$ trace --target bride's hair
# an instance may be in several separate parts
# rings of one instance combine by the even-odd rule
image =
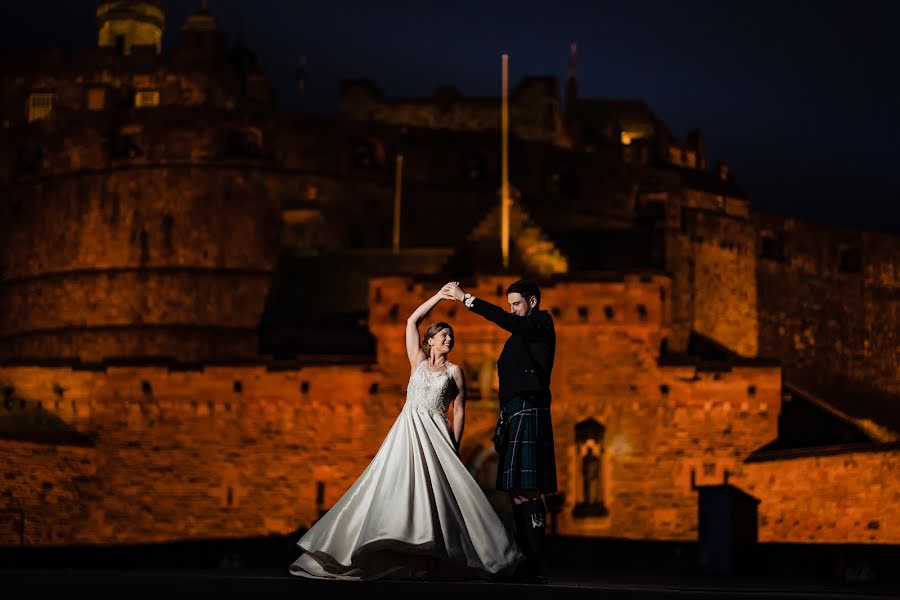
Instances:
[[[452,350],[455,344],[455,335],[452,327],[447,322],[435,322],[428,326],[425,332],[422,344],[423,349],[426,355],[430,356],[430,351],[428,341],[442,330],[447,328],[450,332],[451,338],[451,344],[450,349]]]

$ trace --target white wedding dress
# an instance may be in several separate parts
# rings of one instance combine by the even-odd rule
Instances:
[[[442,579],[476,578],[511,572],[523,557],[480,488],[457,456],[447,416],[448,407],[457,391],[452,375],[457,366],[448,363],[445,371],[433,372],[422,361],[410,377],[406,403],[371,463],[343,496],[296,544],[305,552],[289,567],[292,574],[305,577],[348,580],[368,580],[388,577]]]

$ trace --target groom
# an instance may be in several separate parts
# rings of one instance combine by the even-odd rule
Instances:
[[[509,433],[505,447],[500,452],[501,465],[498,470],[497,489],[510,494],[516,527],[516,539],[526,556],[527,580],[534,583],[546,583],[545,529],[546,511],[541,495],[557,491],[554,443],[550,410],[551,396],[549,387],[555,352],[555,331],[552,316],[540,308],[541,292],[533,281],[521,280],[509,286],[506,292],[510,309],[508,313],[492,303],[464,292],[455,281],[445,285],[442,292],[465,304],[469,309],[511,333],[505,344],[498,360],[500,410],[506,413],[509,423]]]

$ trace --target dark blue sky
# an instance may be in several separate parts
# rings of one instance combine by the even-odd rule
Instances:
[[[564,81],[570,41],[578,43],[581,95],[645,99],[679,138],[695,126],[705,130],[709,161],[727,160],[757,209],[900,233],[900,34],[900,2],[893,1],[623,1],[493,2],[489,0],[329,2],[209,0],[210,8],[233,39],[240,30],[246,43],[257,51],[279,89],[282,107],[334,115],[341,78],[370,77],[389,95],[427,96],[440,84],[455,84],[464,94],[493,95],[499,94],[499,54],[510,52],[512,84],[527,74],[551,74]],[[3,5],[2,38],[4,47],[71,46],[94,44],[94,2],[46,1]],[[200,5],[199,0],[169,0],[166,43],[174,41],[187,14]],[[292,82],[300,55],[308,56],[306,88],[301,97]]]

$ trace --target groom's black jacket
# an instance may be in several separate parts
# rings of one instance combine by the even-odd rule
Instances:
[[[489,302],[477,297],[473,301],[471,310],[498,325],[512,334],[506,342],[498,360],[499,392],[501,406],[522,392],[547,392],[546,398],[549,402],[549,385],[555,354],[555,331],[552,316],[545,310],[536,310],[526,317],[516,316]]]

